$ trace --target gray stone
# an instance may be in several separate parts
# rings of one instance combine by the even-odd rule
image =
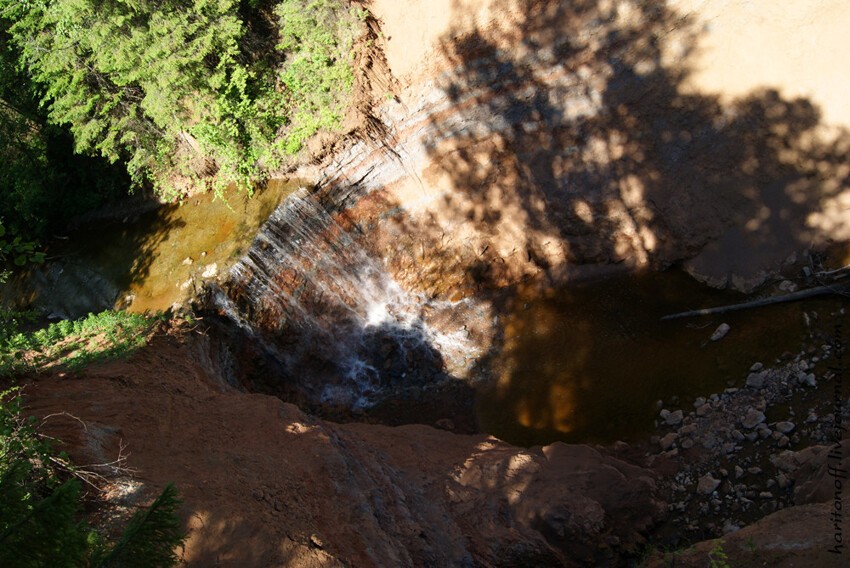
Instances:
[[[795,424],[789,421],[783,421],[776,423],[775,428],[783,434],[787,434],[791,432],[796,428]]]
[[[756,389],[760,389],[764,386],[765,373],[761,372],[755,372],[749,374],[746,380],[746,386],[750,388]]]
[[[694,408],[698,408],[702,406],[706,403],[706,399],[703,397],[697,397],[694,402],[693,404]]]
[[[728,324],[722,322],[716,329],[713,333],[710,338],[711,341],[717,341],[721,339],[727,335],[731,328]]]
[[[734,469],[735,473],[735,479],[739,479],[744,475],[744,471],[740,466],[736,465]]]
[[[741,420],[742,426],[747,429],[752,429],[765,421],[765,415],[761,412],[751,408],[747,413]]]
[[[704,404],[696,409],[696,415],[700,417],[702,417],[708,414],[711,410],[711,406],[708,404]]]
[[[694,446],[695,443],[693,439],[689,438],[684,438],[679,444],[680,447],[684,449],[688,449]]]
[[[707,474],[700,477],[698,484],[697,490],[700,494],[705,495],[709,495],[715,491],[719,485],[720,485],[721,481],[712,477],[711,474]]]
[[[756,362],[751,366],[750,371],[753,372],[758,372],[762,370],[764,366],[761,362]]]
[[[681,423],[683,419],[684,415],[682,410],[677,410],[670,413],[664,418],[667,425],[673,426]]]

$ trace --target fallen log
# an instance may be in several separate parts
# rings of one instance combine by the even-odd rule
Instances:
[[[690,317],[719,314],[776,304],[794,301],[819,296],[834,294],[850,294],[850,285],[825,285],[798,291],[781,296],[770,297],[743,303],[688,311],[667,315],[661,318],[662,321]]]

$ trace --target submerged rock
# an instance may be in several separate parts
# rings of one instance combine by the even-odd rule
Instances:
[[[725,323],[721,323],[716,329],[713,333],[710,338],[711,341],[718,341],[727,335],[731,329],[729,325]]]

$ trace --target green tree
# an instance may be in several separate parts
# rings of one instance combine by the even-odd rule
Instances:
[[[284,0],[277,2],[215,0],[0,0],[0,15],[26,69],[39,88],[51,122],[69,127],[78,152],[96,152],[112,161],[126,159],[129,173],[136,182],[149,180],[164,193],[174,173],[198,177],[203,172],[196,164],[214,162],[221,186],[232,181],[247,186],[261,177],[266,169],[277,166],[285,155],[297,152],[304,140],[321,128],[336,128],[342,116],[343,96],[352,86],[350,53],[357,20],[341,0]],[[249,31],[265,22],[279,38],[278,44],[250,41]]]

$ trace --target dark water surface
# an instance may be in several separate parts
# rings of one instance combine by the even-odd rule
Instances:
[[[597,282],[562,286],[542,296],[521,292],[510,303],[507,316],[502,318],[503,345],[494,365],[497,385],[478,391],[477,410],[482,430],[519,445],[545,444],[553,441],[609,443],[618,440],[637,440],[651,431],[659,399],[669,402],[676,395],[687,409],[695,397],[723,391],[728,385],[742,386],[751,365],[758,360],[769,366],[786,351],[798,352],[808,333],[804,311],[813,324],[840,309],[842,300],[829,298],[777,305],[728,314],[661,322],[663,315],[694,309],[742,302],[752,298],[706,288],[679,271],[618,276]],[[721,323],[728,323],[732,329],[723,339],[713,342],[708,339]]]

